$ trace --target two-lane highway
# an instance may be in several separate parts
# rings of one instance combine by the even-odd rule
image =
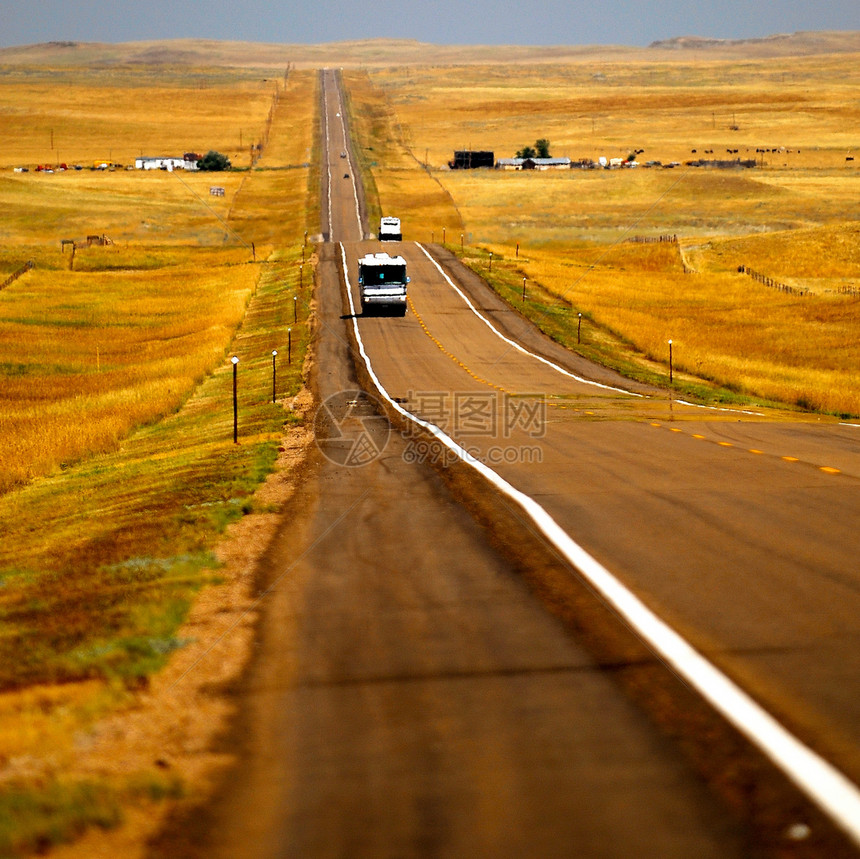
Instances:
[[[438,426],[513,485],[540,504],[564,530],[691,642],[856,783],[860,779],[860,652],[860,576],[857,560],[860,543],[860,437],[856,426],[763,411],[717,411],[670,403],[656,392],[644,397],[574,380],[577,363],[556,351],[557,370],[512,346],[486,323],[497,325],[498,314],[475,313],[456,286],[440,281],[430,286],[419,276],[411,294],[412,318],[396,329],[386,321],[368,320],[361,326],[364,343],[383,388],[401,397],[406,408]],[[426,277],[422,248],[404,250]]]
[[[373,408],[373,375],[390,398],[386,411],[406,410],[450,437],[539,505],[599,568],[606,567],[639,600],[830,761],[857,778],[857,617],[856,522],[860,500],[856,429],[684,407],[563,352],[508,309],[443,251],[405,242],[394,246],[408,259],[412,280],[407,317],[357,316],[356,259],[379,244],[367,240],[335,73],[321,75],[325,166],[313,385],[321,405],[316,422],[319,442],[261,573],[267,610],[236,733],[245,750],[214,805],[192,822],[201,856],[368,857],[691,857],[852,855],[812,802],[755,755],[720,734],[722,722],[661,662],[667,658],[610,618],[601,599],[528,516],[406,416],[388,426]],[[708,747],[720,745],[721,764],[709,767]],[[698,731],[698,751],[689,754],[689,737]]]

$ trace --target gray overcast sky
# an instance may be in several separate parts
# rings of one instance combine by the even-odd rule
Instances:
[[[435,0],[235,0],[23,0],[0,0],[0,46],[4,47],[56,40],[117,42],[191,37],[281,43],[314,43],[383,37],[415,39],[438,44],[471,44],[570,45],[603,44],[646,45],[658,39],[689,35],[719,38],[749,38],[805,30],[860,30],[860,0],[827,0],[818,4],[803,0],[611,0],[534,0],[525,3],[512,0]]]

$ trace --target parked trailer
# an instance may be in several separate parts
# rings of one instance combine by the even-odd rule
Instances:
[[[359,274],[358,279],[362,312],[365,313],[376,308],[393,310],[401,315],[405,315],[407,307],[407,285],[410,280],[406,273],[406,260],[401,256],[391,256],[386,253],[365,254],[358,262]]]
[[[381,217],[378,236],[380,241],[402,241],[402,236],[400,219],[395,217]]]

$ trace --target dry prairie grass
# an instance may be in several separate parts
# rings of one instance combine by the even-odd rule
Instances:
[[[18,855],[78,836],[87,826],[115,827],[130,804],[147,808],[180,790],[178,776],[155,771],[151,746],[132,760],[122,744],[120,773],[79,772],[74,737],[88,736],[94,719],[133,703],[131,693],[191,642],[178,631],[201,587],[218,582],[219,562],[213,550],[228,524],[268,508],[253,493],[274,466],[283,430],[302,421],[281,402],[299,392],[308,334],[309,270],[303,292],[298,283],[309,188],[318,188],[312,156],[315,75],[295,73],[280,97],[263,157],[254,171],[208,176],[86,171],[48,175],[0,173],[0,201],[4,210],[0,273],[32,257],[37,267],[0,293],[0,424],[5,442],[0,457],[0,615],[0,715],[9,716],[0,729],[0,854]],[[172,152],[196,115],[191,90],[152,118],[152,105],[133,98],[134,72],[124,70],[109,95],[130,114],[109,139],[123,151],[122,134],[149,122],[166,136],[156,140],[157,152]],[[84,158],[102,158],[105,140],[93,145],[75,128],[89,83],[78,70],[56,77],[47,102],[72,105],[68,127],[80,139]],[[60,238],[82,239],[89,233],[108,233],[114,245],[77,249],[72,270],[59,245]],[[232,441],[231,373],[228,349],[239,356],[239,445]],[[264,97],[242,107],[254,128],[262,129],[274,88],[267,82]],[[279,350],[277,405],[272,402],[272,349]],[[222,81],[229,114],[231,94],[246,71]],[[157,84],[157,69],[139,70],[141,87]],[[20,113],[35,113],[30,91],[23,89]],[[226,186],[225,199],[208,197],[210,182]],[[286,358],[286,327],[291,329],[292,364]],[[213,116],[220,90],[210,80]],[[294,296],[299,299],[299,324],[293,322]],[[176,72],[162,70],[169,90]],[[246,593],[241,581],[229,593]]]
[[[428,171],[424,170],[405,142],[405,130],[399,125],[395,114],[387,100],[373,87],[367,74],[363,72],[344,72],[344,79],[348,94],[348,105],[353,135],[358,141],[369,205],[371,229],[375,229],[381,214],[410,213],[403,221],[404,240],[427,240],[435,229],[440,235],[443,227],[455,231],[463,230],[463,222],[447,189]]]
[[[832,290],[851,283],[860,288],[860,222],[841,225],[837,224],[827,226],[716,240],[704,246],[700,254],[701,264],[715,270],[722,269],[733,270],[738,264],[746,264],[755,269],[766,270],[782,281],[813,289],[815,284],[829,284]]]
[[[242,180],[242,174],[222,174],[215,180],[211,176],[148,171],[107,173],[86,171],[47,175],[31,174],[0,175],[0,202],[9,214],[0,227],[5,257],[25,257],[28,252],[43,256],[46,251],[60,252],[60,241],[67,238],[81,243],[90,234],[106,235],[116,243],[155,244],[161,247],[172,244],[217,245],[223,241],[229,209]],[[210,197],[209,187],[214,184],[225,186],[225,197]],[[67,261],[54,259],[55,267],[69,266]]]
[[[223,355],[228,341],[242,319],[248,301],[255,288],[258,272],[252,265],[235,265],[247,258],[244,250],[227,254],[220,251],[210,257],[211,268],[200,270],[204,255],[199,255],[194,266],[153,270],[74,273],[35,271],[0,293],[0,366],[4,379],[0,401],[0,429],[6,442],[0,452],[0,493],[90,453],[111,449],[134,427],[157,419],[176,409]]]
[[[4,125],[4,143],[0,166],[69,163],[91,167],[94,161],[108,160],[121,165],[132,165],[137,156],[180,155],[188,150],[203,153],[213,148],[230,156],[236,166],[248,166],[250,145],[259,139],[279,76],[262,69],[230,70],[207,68],[121,65],[108,68],[5,68],[0,75],[0,110]]]
[[[0,492],[93,452],[110,449],[133,428],[175,410],[222,356],[242,317],[260,272],[250,263],[252,245],[263,259],[275,248],[298,242],[305,228],[313,113],[313,75],[296,72],[288,87],[276,86],[281,94],[263,157],[253,173],[195,174],[138,171],[5,174],[0,177],[0,204],[9,215],[0,226],[0,272],[15,270],[25,259],[35,259],[37,268],[0,293],[0,368],[4,377],[1,424],[7,443],[0,455]],[[146,94],[154,73],[148,70],[133,86],[116,84],[107,97],[102,86],[96,88],[97,102],[125,103],[125,125],[117,125],[111,138],[119,148],[134,125],[145,122],[153,106]],[[199,92],[177,84],[150,130],[171,141],[186,109],[199,121]],[[61,101],[72,116],[94,109],[92,86],[84,71],[82,83],[67,82],[59,94],[46,83],[42,101],[49,115]],[[81,240],[91,233],[109,235],[114,245],[79,248],[74,255],[61,252],[60,239]],[[270,108],[276,82],[259,82],[251,88],[250,106],[263,113]],[[247,83],[227,81],[220,92],[208,81],[213,102],[226,101],[228,115],[236,95],[246,96]],[[24,109],[33,97],[32,82],[17,85],[6,80],[3,97]],[[61,126],[56,127],[78,140],[90,160],[104,147],[90,143],[73,122]],[[226,187],[225,197],[211,197],[207,190],[213,182]],[[157,152],[171,152],[169,142],[162,142]]]
[[[860,169],[845,156],[859,147],[856,94],[860,74],[855,54],[778,60],[571,63],[557,66],[418,67],[379,69],[369,73],[378,101],[388,104],[390,140],[421,161],[427,157],[463,219],[467,239],[511,266],[641,353],[645,361],[667,361],[666,340],[674,340],[676,362],[686,371],[744,394],[841,414],[860,414],[857,300],[837,295],[840,287],[860,285],[856,247]],[[550,139],[552,153],[576,158],[623,157],[640,148],[639,160],[684,161],[694,158],[758,158],[758,168],[725,170],[700,168],[570,171],[549,173],[439,170],[457,148],[490,149],[502,158],[541,136]],[[737,272],[742,263],[782,282],[813,290],[802,299],[774,291]],[[631,236],[678,235],[686,260],[698,273],[685,275],[678,247],[625,244]],[[396,196],[405,231],[409,225],[408,181],[401,174]],[[420,201],[425,180],[414,168],[416,198]]]
[[[755,157],[757,147],[792,149],[791,153],[767,153],[764,160],[772,166],[844,167],[846,153],[860,144],[856,132],[860,117],[855,96],[860,78],[855,54],[745,61],[649,61],[647,55],[635,61],[589,60],[556,65],[502,65],[392,68],[370,72],[372,79],[390,102],[414,152],[422,157],[426,149],[431,165],[445,165],[455,149],[489,149],[499,157],[512,157],[516,150],[542,136],[551,140],[553,154],[573,158],[624,157],[634,148],[645,149],[640,160],[682,161],[711,148],[716,159],[737,148],[739,157]]]
[[[292,71],[290,77],[291,85],[281,89],[265,147],[251,174],[244,177],[230,207],[230,228],[247,242],[266,247],[281,247],[293,243],[308,229],[315,233],[319,222],[318,190],[314,183],[315,175],[311,169],[317,135],[315,131],[315,103],[312,96],[316,79],[314,72]]]
[[[157,819],[162,801],[200,787],[181,780],[201,764],[200,746],[225,716],[226,706],[212,706],[211,690],[199,692],[218,671],[196,663],[239,612],[248,610],[249,569],[218,588],[226,574],[212,548],[227,526],[251,513],[268,514],[267,504],[253,493],[273,466],[284,424],[301,420],[271,402],[271,348],[283,349],[283,320],[297,291],[295,253],[266,267],[233,348],[240,357],[240,445],[232,444],[229,364],[209,376],[177,414],[127,436],[119,449],[0,497],[0,517],[5,525],[0,554],[4,632],[0,639],[0,714],[11,717],[0,728],[0,854],[29,856],[33,850],[79,837],[89,827],[116,827],[131,807],[142,811],[148,822]],[[143,738],[126,735],[127,721],[113,715],[114,740],[100,736],[93,721],[128,709],[132,725],[139,714],[135,690],[148,688],[148,679],[177,652],[192,647],[197,677],[186,680],[180,698],[197,709],[194,737],[186,736],[187,722],[170,695],[166,712],[157,697],[147,704],[148,730]],[[302,385],[300,357],[307,346],[307,325],[293,326],[293,365],[279,364],[279,397],[293,397]],[[214,586],[220,596],[209,595],[209,621],[204,610],[191,634],[179,632],[190,606],[205,585]],[[230,638],[231,655],[217,659],[218,669],[239,670],[247,641],[244,633]],[[174,766],[192,744],[192,765]],[[172,768],[166,773],[153,763],[167,754]]]
[[[735,272],[684,275],[675,245],[624,245],[600,259],[590,250],[560,254],[544,251],[521,260],[519,268],[528,276],[565,298],[576,310],[584,310],[593,321],[635,344],[648,360],[667,361],[667,340],[672,339],[676,368],[741,394],[837,414],[860,414],[860,347],[857,336],[859,300],[831,294],[815,298],[800,298],[775,291]],[[659,262],[656,248],[662,248],[666,258]]]

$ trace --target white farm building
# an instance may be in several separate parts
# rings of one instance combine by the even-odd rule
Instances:
[[[496,169],[507,170],[537,170],[542,171],[556,169],[571,169],[571,159],[566,157],[554,158],[542,158],[534,157],[532,158],[515,158],[499,159],[496,165]]]
[[[181,157],[157,157],[153,156],[147,157],[142,156],[135,159],[135,169],[142,170],[161,170],[172,171],[177,169],[188,170],[197,170],[197,162],[203,157],[194,153],[186,153]]]

